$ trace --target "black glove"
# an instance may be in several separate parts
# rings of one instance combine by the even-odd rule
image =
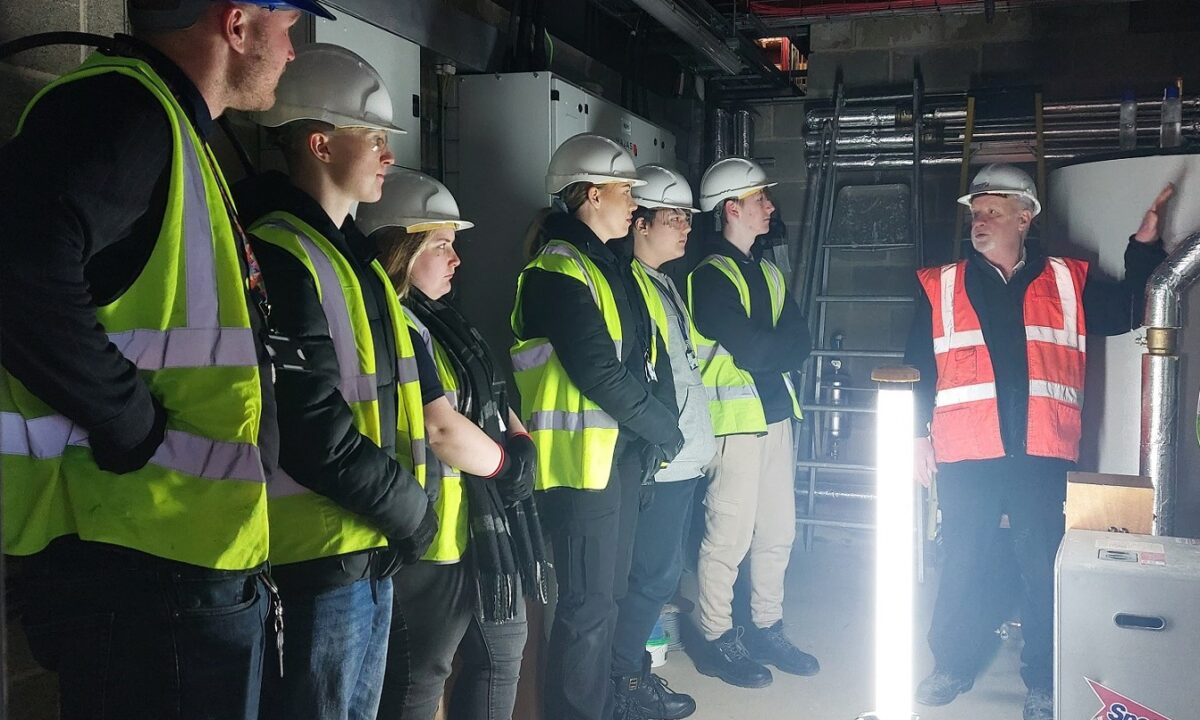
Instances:
[[[424,517],[418,526],[408,537],[396,539],[389,538],[389,546],[397,551],[400,562],[404,565],[413,565],[421,559],[431,545],[439,526],[438,517],[431,502],[427,507]]]
[[[497,488],[506,507],[510,507],[532,497],[537,459],[536,448],[529,434],[521,433],[507,437],[505,449],[508,468],[496,476]]]
[[[152,397],[154,416],[150,430],[144,439],[132,448],[116,449],[106,445],[98,438],[91,438],[90,445],[94,460],[99,468],[106,471],[119,474],[129,473],[140,469],[148,463],[164,440],[167,421],[166,411],[157,399]]]
[[[670,441],[659,445],[663,463],[669,463],[675,459],[681,451],[685,443],[684,437],[678,428],[674,428],[674,435]]]

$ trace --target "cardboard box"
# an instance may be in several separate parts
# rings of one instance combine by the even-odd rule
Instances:
[[[1151,534],[1154,515],[1154,494],[1152,482],[1148,477],[1084,472],[1069,472],[1065,508],[1067,529],[1076,529]]]

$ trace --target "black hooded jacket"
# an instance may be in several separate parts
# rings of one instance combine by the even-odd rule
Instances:
[[[545,219],[545,236],[571,243],[593,261],[610,285],[620,316],[623,340],[620,360],[616,357],[602,315],[586,286],[565,276],[535,268],[525,270],[521,310],[524,323],[524,338],[548,337],[571,381],[588,397],[618,422],[621,440],[671,446],[679,441],[678,416],[668,355],[660,340],[655,369],[656,383],[647,378],[646,357],[652,337],[650,316],[632,273],[630,251],[624,242],[602,242],[585,224],[567,213],[553,213]]]
[[[277,330],[298,342],[309,362],[309,372],[279,371],[276,382],[280,431],[280,466],[297,482],[362,517],[389,538],[400,539],[411,535],[423,518],[429,500],[414,476],[395,460],[395,435],[386,428],[395,428],[398,402],[395,341],[385,293],[392,292],[369,267],[377,251],[348,218],[341,228],[336,227],[318,203],[279,173],[269,173],[240,182],[234,190],[246,226],[272,211],[288,211],[317,230],[347,258],[360,283],[374,341],[383,448],[356,430],[351,409],[337,389],[340,373],[335,350],[313,278],[304,265],[289,252],[257,238],[251,239],[272,301],[272,322]],[[365,577],[369,563],[368,552],[275,567],[280,584],[315,586],[343,584]],[[433,366],[421,345],[417,360]],[[423,379],[423,396],[441,394],[440,386],[428,392]]]

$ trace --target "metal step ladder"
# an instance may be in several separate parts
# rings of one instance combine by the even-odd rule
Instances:
[[[851,441],[852,426],[859,425],[858,433],[874,433],[875,393],[868,379],[875,366],[900,364],[911,313],[905,313],[899,329],[888,337],[855,337],[846,331],[863,324],[861,312],[878,317],[897,315],[896,310],[912,307],[915,271],[922,263],[921,156],[923,86],[918,72],[910,96],[890,96],[896,103],[911,99],[913,124],[912,170],[838,171],[837,154],[840,121],[847,107],[860,103],[879,103],[880,97],[849,99],[839,81],[835,90],[833,115],[820,129],[816,162],[812,162],[801,247],[808,249],[805,283],[798,291],[815,347],[799,376],[805,418],[797,445],[797,524],[803,529],[804,547],[810,549],[817,526],[871,530],[874,523],[858,516],[874,502],[872,446],[856,449]],[[853,274],[853,267],[865,268],[864,259],[879,260],[880,275],[869,282]],[[924,542],[918,544],[918,577],[924,576]],[[921,498],[917,514],[919,526],[924,524],[924,502]],[[918,538],[924,538],[924,527],[917,527]]]

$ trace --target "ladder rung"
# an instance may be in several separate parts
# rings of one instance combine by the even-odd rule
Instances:
[[[822,519],[803,517],[797,517],[795,522],[799,525],[809,525],[823,527],[830,527],[850,529],[872,530],[876,527],[871,523]]]
[[[875,493],[865,490],[850,490],[830,488],[818,488],[813,493],[814,498],[845,500],[869,501],[874,501],[876,497]],[[807,498],[809,494],[808,489],[803,487],[797,487],[795,495],[798,497],[803,497]]]
[[[914,301],[913,296],[899,295],[818,295],[816,298],[817,302],[826,303],[874,302],[881,303],[910,303]]]
[[[805,468],[840,471],[858,473],[871,473],[875,472],[875,467],[866,465],[841,463],[816,460],[799,460],[795,463],[797,467]]]
[[[913,243],[891,243],[863,244],[851,244],[841,243],[839,244],[827,244],[823,246],[824,249],[847,250],[879,250],[902,249],[911,249],[917,246]]]
[[[869,406],[831,405],[814,404],[810,405],[801,405],[802,410],[814,412],[842,412],[872,414],[876,412],[876,408]]]
[[[903,358],[904,351],[880,350],[856,350],[814,349],[810,354],[817,357],[839,357],[878,358]]]

